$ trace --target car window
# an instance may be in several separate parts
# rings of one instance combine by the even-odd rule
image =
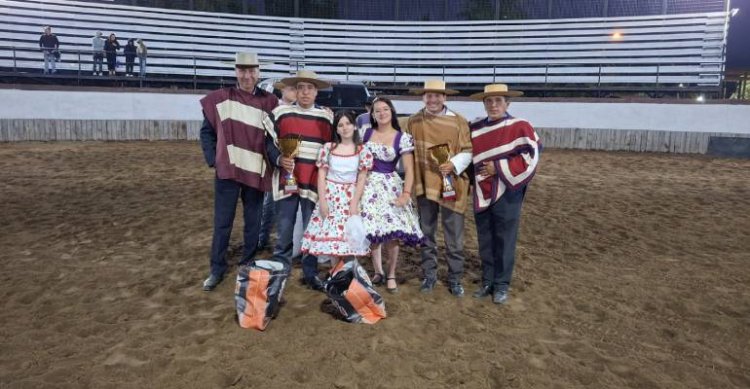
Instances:
[[[338,89],[339,98],[342,106],[351,107],[360,107],[364,106],[367,97],[362,87],[354,86],[344,86]]]
[[[333,93],[333,88],[327,88],[318,90],[318,93],[316,99],[316,103],[321,106],[332,107],[338,106],[334,98]]]

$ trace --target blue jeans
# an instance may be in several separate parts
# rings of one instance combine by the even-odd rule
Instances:
[[[144,57],[139,57],[139,73],[140,77],[145,77],[146,71],[146,65],[147,59]]]
[[[270,236],[273,225],[275,210],[275,203],[271,192],[266,192],[264,198],[262,212],[262,219],[260,228],[259,241],[259,245],[263,246],[267,245],[270,239]]]
[[[526,188],[514,192],[506,191],[498,201],[483,211],[475,214],[479,247],[479,253],[482,264],[482,279],[483,285],[493,285],[496,291],[508,291],[515,262],[515,252],[520,220],[521,210]]]
[[[298,207],[301,207],[303,228],[306,229],[312,213],[315,207],[315,203],[308,199],[300,198],[297,194],[290,197],[276,201],[277,234],[278,238],[274,249],[273,260],[285,263],[291,268],[292,262],[293,240],[293,235],[297,212]],[[306,280],[317,275],[317,257],[309,254],[303,254],[302,260],[303,272],[303,276]]]
[[[263,196],[263,192],[257,190],[235,181],[215,178],[214,227],[210,262],[211,274],[222,277],[228,268],[226,257],[236,209],[238,198],[242,197],[244,226],[243,235],[244,244],[243,253],[239,264],[243,265],[251,261],[255,255],[257,246]]]
[[[100,72],[98,73],[103,73],[103,64],[104,54],[103,52],[101,53],[95,53],[93,56],[93,72],[95,73]]]
[[[56,72],[56,58],[52,50],[45,50],[43,51],[44,55],[44,74],[47,74],[51,72],[54,73]]]

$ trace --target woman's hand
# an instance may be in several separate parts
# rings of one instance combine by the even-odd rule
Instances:
[[[349,216],[359,215],[360,213],[359,206],[358,202],[354,201],[351,201],[350,203],[349,212]]]
[[[319,211],[321,218],[326,219],[329,215],[329,210],[327,201],[325,199],[321,199],[320,202],[320,206]]]
[[[408,203],[411,198],[409,193],[405,192],[404,192],[395,200],[394,200],[393,204],[397,207],[403,207],[408,204]]]

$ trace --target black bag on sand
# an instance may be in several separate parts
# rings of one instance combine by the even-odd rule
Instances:
[[[271,320],[277,316],[280,308],[280,301],[288,278],[289,268],[286,264],[269,260],[256,260],[249,264],[241,267],[238,270],[235,292],[235,299],[238,323],[243,328],[253,328],[261,331],[265,330]]]
[[[355,259],[346,263],[340,261],[332,271],[332,276],[326,283],[326,292],[333,304],[347,322],[373,324],[386,317],[385,305],[381,295],[374,289],[365,271]]]

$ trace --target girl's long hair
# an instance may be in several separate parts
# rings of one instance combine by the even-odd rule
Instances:
[[[334,150],[341,142],[341,138],[337,131],[338,124],[342,118],[346,117],[354,127],[353,139],[353,143],[357,146],[361,145],[361,141],[359,131],[356,125],[356,120],[355,113],[351,111],[341,110],[335,114],[332,126],[334,144],[332,150]]]
[[[389,98],[378,97],[373,100],[372,109],[370,115],[370,119],[371,125],[373,129],[378,129],[378,124],[375,118],[374,111],[375,113],[375,104],[381,102],[386,103],[389,107],[391,111],[392,115],[391,122],[391,126],[398,131],[401,131],[400,125],[399,125],[397,113],[393,104]]]

